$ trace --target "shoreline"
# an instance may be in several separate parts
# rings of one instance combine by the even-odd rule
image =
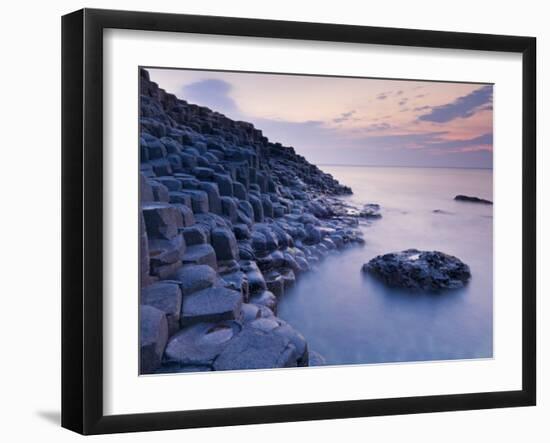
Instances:
[[[271,142],[249,123],[234,121],[207,108],[190,104],[167,93],[149,80],[147,71],[140,70],[140,266],[141,282],[140,305],[140,354],[142,374],[323,365],[324,358],[308,347],[307,340],[289,324],[276,316],[278,300],[303,273],[310,272],[327,255],[350,246],[363,244],[362,233],[358,228],[359,211],[337,197],[352,194],[351,190],[296,153],[293,148]]]

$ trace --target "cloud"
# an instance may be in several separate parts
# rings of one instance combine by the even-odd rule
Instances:
[[[484,151],[492,151],[493,143],[493,133],[487,133],[474,138],[443,141],[434,143],[428,147],[449,152],[461,152]]]
[[[335,123],[340,123],[351,120],[353,115],[356,113],[356,110],[350,110],[352,111],[341,113],[336,119],[335,117],[332,121]]]
[[[182,96],[186,101],[208,107],[215,111],[223,113],[228,113],[234,115],[239,112],[237,104],[230,95],[233,87],[229,82],[217,79],[205,79],[184,86],[182,89]]]
[[[479,166],[492,167],[492,134],[485,134],[476,138],[461,140],[450,140],[451,133],[445,131],[423,132],[419,131],[398,133],[399,128],[393,125],[393,113],[371,119],[368,125],[362,128],[346,128],[333,124],[357,120],[357,111],[353,109],[342,112],[328,121],[310,120],[294,122],[283,119],[254,117],[239,107],[239,102],[233,98],[235,89],[229,81],[207,77],[181,87],[181,97],[189,102],[208,107],[231,118],[251,122],[273,141],[279,141],[288,146],[295,146],[296,150],[314,163],[351,163],[364,164],[424,166]],[[378,94],[378,100],[396,97],[398,102],[406,98],[397,91],[387,91]],[[488,100],[474,107],[475,110],[487,109],[492,103]],[[417,111],[424,111],[435,110],[428,107],[419,107]],[[469,96],[465,96],[452,103],[459,102]]]
[[[484,106],[492,103],[493,91],[492,85],[488,85],[476,90],[467,95],[458,98],[452,102],[444,105],[432,107],[431,112],[418,117],[418,120],[439,123],[445,123],[458,118],[466,118],[471,116]]]
[[[432,108],[430,107],[432,106],[427,106],[427,105],[425,106],[416,107],[412,110],[416,112],[427,110]]]
[[[364,128],[363,129],[364,132],[374,132],[387,130],[393,128],[391,127],[393,126],[386,122],[382,122],[384,123],[377,123],[371,124]]]

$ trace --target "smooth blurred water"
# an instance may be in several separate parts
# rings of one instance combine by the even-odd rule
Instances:
[[[367,244],[329,257],[320,264],[318,270],[304,276],[280,301],[278,315],[296,328],[306,337],[310,348],[322,354],[329,364],[351,364],[479,358],[492,358],[493,304],[492,277],[493,229],[492,206],[453,201],[455,194],[471,195],[492,200],[492,171],[471,169],[357,167],[324,166],[323,170],[330,173],[342,183],[352,187],[354,194],[346,199],[356,204],[379,203],[382,207],[382,218],[363,228]],[[436,294],[410,292],[388,288],[371,277],[362,274],[361,266],[376,255],[410,248],[437,250],[457,256],[470,266],[473,278],[465,288]],[[433,213],[440,209],[445,213]]]

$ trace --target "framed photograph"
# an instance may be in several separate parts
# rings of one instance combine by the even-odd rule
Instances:
[[[535,38],[236,18],[83,9],[62,17],[62,169],[63,175],[62,426],[83,434],[93,434],[536,405],[536,279]]]

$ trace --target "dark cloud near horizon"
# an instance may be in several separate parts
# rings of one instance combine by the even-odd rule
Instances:
[[[429,113],[419,116],[417,120],[439,123],[445,123],[458,118],[466,118],[473,115],[486,105],[492,104],[493,94],[493,88],[491,84],[480,88],[447,104],[433,107]]]

